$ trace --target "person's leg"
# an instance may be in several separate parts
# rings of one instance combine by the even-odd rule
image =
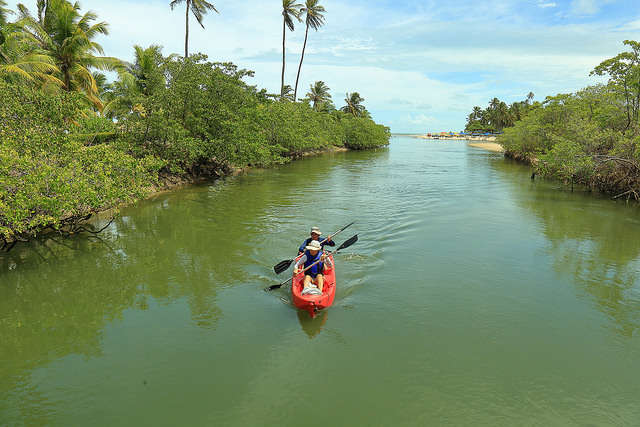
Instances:
[[[316,277],[315,283],[319,290],[322,291],[323,289],[324,282],[324,278],[323,274],[318,274]]]
[[[311,286],[312,282],[312,280],[311,276],[307,275],[305,275],[303,282],[303,289],[307,288],[307,287]]]

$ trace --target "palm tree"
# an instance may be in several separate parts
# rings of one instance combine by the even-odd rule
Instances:
[[[283,15],[283,28],[282,47],[283,51],[282,58],[281,90],[281,97],[285,96],[284,95],[284,85],[285,63],[285,44],[286,28],[289,28],[290,32],[294,30],[294,18],[301,22],[302,22],[301,17],[300,19],[302,5],[294,2],[297,0],[282,0],[283,8],[282,17]]]
[[[484,118],[484,111],[478,106],[474,106],[472,110],[467,119],[467,124],[465,128],[467,130],[473,131],[477,129],[477,124],[483,124]]]
[[[483,110],[478,106],[474,106],[471,113],[474,121],[476,121],[481,120],[481,119],[483,115]]]
[[[366,111],[365,107],[361,104],[364,100],[357,91],[350,94],[348,92],[345,99],[346,105],[341,108],[341,111],[352,114],[355,117],[362,117],[366,116]]]
[[[302,13],[306,14],[305,23],[306,21],[306,27],[305,36],[301,58],[298,69],[294,91],[294,99],[297,99],[297,90],[300,73],[306,47],[309,28],[312,28],[317,31],[319,27],[323,26],[324,18],[323,13],[326,12],[324,8],[318,4],[318,0],[306,0],[305,5],[301,10]]]
[[[0,46],[0,71],[6,72],[7,77],[13,79],[22,79],[33,82],[37,82],[40,86],[47,87],[63,87],[63,82],[54,75],[59,75],[60,71],[49,56],[44,54],[25,51],[20,41],[23,35],[18,32],[9,32],[4,44]]]
[[[12,12],[4,7],[8,4],[3,0],[0,0],[0,45],[2,45],[4,41],[3,31],[3,27],[7,24],[7,15]]]
[[[92,10],[81,16],[78,3],[72,4],[65,0],[38,0],[38,19],[33,18],[25,7],[19,5],[19,24],[24,30],[25,41],[31,46],[25,57],[36,57],[41,59],[41,66],[49,69],[48,72],[37,71],[35,76],[43,78],[42,85],[45,89],[55,84],[67,91],[79,91],[84,93],[87,99],[98,109],[102,109],[97,82],[90,69],[114,70],[121,66],[121,62],[116,58],[95,56],[94,52],[104,54],[103,47],[92,40],[99,34],[108,35],[108,26],[106,22],[91,23],[98,18]],[[14,66],[8,71],[16,71]]]
[[[293,94],[293,89],[290,84],[289,86],[288,84],[283,86],[282,93],[280,99],[282,101],[286,101],[295,102],[295,100]]]
[[[283,95],[281,99],[282,100],[287,100],[291,102],[295,102],[295,100],[293,92],[293,87],[292,89],[291,85],[286,84],[288,85],[284,85],[283,91]]]
[[[137,89],[142,95],[147,96],[151,95],[158,87],[164,85],[164,78],[159,69],[162,56],[162,46],[158,45],[152,45],[145,49],[138,45],[134,45],[135,59],[135,63],[126,68],[135,79]]]
[[[0,0],[0,64],[7,63],[9,58],[5,52],[5,43],[7,39],[8,33],[7,27],[8,23],[7,18],[8,13],[14,13],[4,7],[8,4],[3,0]]]
[[[517,102],[512,103],[509,107],[508,110],[513,122],[520,121],[523,117],[526,111],[526,107],[528,106],[528,99],[527,101]]]
[[[306,94],[306,98],[312,103],[312,109],[319,110],[324,105],[331,102],[331,96],[329,93],[329,87],[322,81],[316,81],[314,85],[310,85],[310,91]]]
[[[204,17],[208,10],[213,10],[217,13],[219,13],[216,9],[214,5],[204,0],[173,0],[170,4],[172,10],[179,4],[186,1],[186,12],[185,19],[186,23],[185,38],[185,58],[189,57],[188,56],[188,49],[189,27],[189,12],[191,11],[194,15],[196,19],[203,29],[205,28],[202,22]]]
[[[129,63],[125,64],[125,68],[120,72],[118,80],[111,85],[112,91],[108,93],[108,102],[103,110],[103,114],[108,117],[116,117],[130,113],[134,109],[134,105],[141,102],[141,100],[153,94],[156,90],[164,85],[165,81],[164,77],[160,69],[160,64],[163,59],[162,52],[162,46],[156,45],[152,45],[145,49],[138,45],[134,45],[134,54],[135,60],[133,64]]]
[[[502,131],[506,127],[513,126],[514,122],[514,118],[505,102],[500,102],[496,110],[497,118],[496,131]]]
[[[490,101],[488,109],[494,110],[497,109],[500,104],[501,101],[496,97],[495,97]]]

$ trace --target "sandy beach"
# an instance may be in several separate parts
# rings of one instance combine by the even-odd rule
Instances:
[[[497,152],[501,152],[505,150],[503,148],[500,144],[493,142],[476,142],[472,143],[467,144],[474,147],[482,148],[488,150]]]
[[[473,136],[467,135],[463,136],[453,134],[455,135],[416,135],[415,137],[422,139],[431,139],[454,140],[458,140],[475,141],[468,144],[469,145],[475,147],[497,152],[501,152],[504,151],[503,147],[499,144],[495,142],[495,136]]]

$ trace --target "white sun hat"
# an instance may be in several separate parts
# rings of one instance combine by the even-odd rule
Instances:
[[[315,241],[311,241],[305,248],[308,250],[321,250],[321,244],[317,241],[313,240]]]
[[[323,234],[322,233],[318,227],[312,227],[310,233],[310,234],[314,234],[314,233],[319,235]]]

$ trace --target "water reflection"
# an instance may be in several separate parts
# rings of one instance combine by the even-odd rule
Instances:
[[[222,314],[218,304],[218,289],[242,282],[243,272],[233,258],[234,247],[219,243],[240,234],[239,230],[228,226],[228,233],[219,233],[216,238],[204,232],[206,216],[194,218],[195,213],[185,207],[195,202],[193,191],[184,191],[165,195],[130,208],[99,236],[77,235],[66,239],[48,238],[17,246],[11,252],[0,255],[0,352],[0,414],[23,411],[20,416],[10,418],[28,420],[27,415],[38,412],[26,402],[38,402],[38,408],[44,404],[35,386],[26,386],[34,369],[73,354],[92,358],[101,356],[104,330],[109,323],[122,320],[127,309],[147,311],[151,297],[167,304],[184,297],[190,308],[194,325],[205,330],[214,330]],[[15,406],[17,398],[23,403]],[[204,189],[193,189],[196,193]]]
[[[105,251],[105,246],[85,238],[75,238],[63,241],[64,245],[59,245],[49,240],[16,247],[3,257],[3,269],[0,290],[0,341],[0,359],[2,363],[0,380],[0,414],[24,411],[17,419],[27,420],[41,409],[32,412],[29,402],[40,402],[39,392],[34,385],[29,385],[30,372],[59,358],[72,353],[94,358],[101,354],[100,341],[105,323],[119,317],[123,309],[137,303],[135,284],[117,284],[113,269],[100,269],[99,257],[74,257],[77,252],[87,253],[94,256]],[[17,267],[8,274],[4,268],[17,262]],[[28,269],[22,260],[29,260]]]
[[[311,318],[307,312],[301,310],[297,310],[297,314],[300,325],[302,329],[307,335],[311,339],[318,335],[322,329],[325,325],[328,317],[328,310],[326,309],[317,314],[315,318]]]
[[[569,276],[569,282],[575,284],[579,295],[589,298],[593,306],[614,320],[616,332],[624,337],[631,338],[638,335],[640,328],[640,231],[638,216],[640,208],[637,204],[615,201],[608,197],[590,193],[563,189],[557,183],[540,180],[530,180],[530,169],[507,159],[494,160],[489,163],[503,177],[502,182],[509,184],[513,198],[524,212],[534,214],[538,221],[539,228],[549,245],[546,251],[553,260],[552,267],[560,278]]]

